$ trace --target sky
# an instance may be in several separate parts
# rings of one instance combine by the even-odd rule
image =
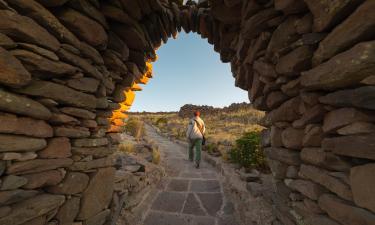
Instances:
[[[153,63],[153,77],[147,85],[143,85],[143,90],[136,93],[135,100],[130,111],[134,112],[149,111],[147,112],[170,111],[178,111],[180,107],[185,104],[206,105],[217,107],[222,107],[230,105],[232,103],[249,102],[247,92],[234,86],[234,79],[230,70],[230,64],[221,62],[219,54],[213,50],[213,46],[208,43],[206,39],[202,39],[197,34],[181,32],[176,40],[170,38],[167,43],[161,46],[157,52],[158,56],[158,60]]]

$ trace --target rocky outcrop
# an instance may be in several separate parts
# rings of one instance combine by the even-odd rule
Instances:
[[[294,0],[240,0],[190,1],[184,6],[179,1],[159,0],[84,1],[80,0],[1,0],[0,9],[0,224],[114,224],[123,204],[129,196],[123,195],[115,188],[117,160],[112,155],[118,143],[114,133],[121,130],[122,119],[134,100],[134,92],[140,90],[139,84],[146,84],[152,76],[150,63],[156,60],[156,50],[171,37],[176,37],[179,31],[194,32],[206,39],[220,55],[221,60],[230,64],[236,86],[248,92],[253,108],[267,111],[264,123],[270,130],[264,132],[263,145],[274,175],[275,196],[269,199],[275,216],[273,224],[373,224],[375,214],[373,192],[374,135],[375,131],[374,102],[374,2],[359,0],[332,1]],[[181,115],[190,117],[192,110],[200,110],[204,113],[216,113],[215,109],[186,106],[181,109]],[[121,182],[122,188],[132,182],[130,178]],[[257,192],[259,185],[254,184],[249,188]]]

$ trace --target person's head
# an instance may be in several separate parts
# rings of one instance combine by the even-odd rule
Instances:
[[[199,117],[200,116],[200,112],[199,111],[195,111],[194,114],[195,117]]]

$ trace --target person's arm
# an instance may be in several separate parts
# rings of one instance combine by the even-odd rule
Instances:
[[[186,133],[186,138],[190,138],[190,134],[191,134],[193,128],[192,123],[192,122],[190,119]]]

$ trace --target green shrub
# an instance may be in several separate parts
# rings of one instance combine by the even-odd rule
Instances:
[[[140,120],[136,118],[130,118],[130,119],[126,121],[125,127],[125,131],[137,139],[139,139],[144,136],[144,125],[143,121]]]
[[[234,148],[230,152],[230,157],[233,162],[237,163],[246,168],[256,168],[260,169],[262,168],[266,168],[266,163],[264,154],[262,149],[260,145],[260,133],[252,131],[253,132],[247,132],[240,138],[236,140]]]

